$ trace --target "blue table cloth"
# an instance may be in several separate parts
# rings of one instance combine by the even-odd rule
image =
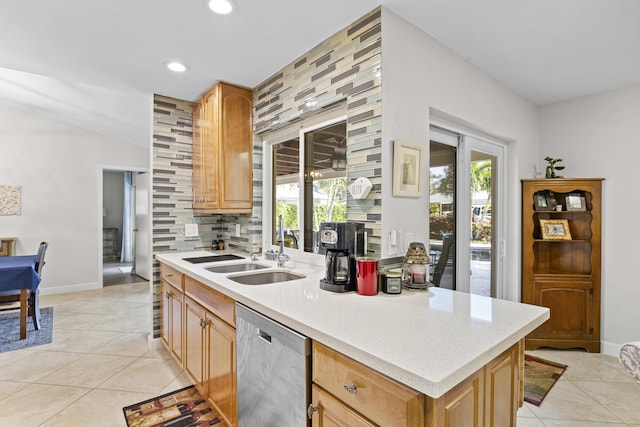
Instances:
[[[25,288],[35,292],[41,280],[41,278],[35,270],[36,255],[29,255],[25,256],[14,256],[0,257],[0,292],[15,290],[19,290]]]

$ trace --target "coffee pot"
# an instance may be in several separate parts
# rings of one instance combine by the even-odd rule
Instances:
[[[351,279],[350,254],[348,249],[327,249],[325,257],[325,277],[320,282],[321,288],[334,291],[335,292],[343,292],[350,289]]]

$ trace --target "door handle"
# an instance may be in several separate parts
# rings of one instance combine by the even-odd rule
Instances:
[[[262,339],[269,343],[271,343],[271,339],[272,339],[271,335],[268,334],[260,329],[258,329],[257,335]]]

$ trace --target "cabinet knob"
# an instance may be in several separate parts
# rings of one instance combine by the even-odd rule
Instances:
[[[345,385],[343,386],[346,391],[352,394],[356,394],[357,390],[357,385],[353,384],[354,385]]]
[[[311,404],[310,404],[307,410],[308,419],[310,419],[310,421],[313,417],[314,411],[315,413],[318,409]]]
[[[171,294],[168,290],[166,293],[165,291],[165,296],[168,300],[170,298]]]

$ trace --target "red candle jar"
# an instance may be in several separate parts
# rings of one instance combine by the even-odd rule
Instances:
[[[378,260],[374,258],[364,258],[356,258],[357,267],[356,271],[357,285],[357,293],[361,295],[376,295],[378,290],[378,279],[377,275],[378,265]]]

